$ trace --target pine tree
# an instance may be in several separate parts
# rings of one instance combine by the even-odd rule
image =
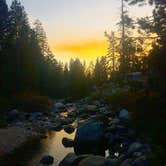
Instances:
[[[0,52],[2,52],[4,48],[6,43],[6,39],[9,32],[8,33],[8,28],[9,24],[8,17],[9,16],[8,7],[6,1],[7,0],[0,0]]]

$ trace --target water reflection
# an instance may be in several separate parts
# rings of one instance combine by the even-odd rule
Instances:
[[[50,155],[54,157],[55,161],[54,165],[58,165],[58,164],[69,152],[73,152],[73,148],[65,148],[62,144],[62,139],[65,137],[72,139],[74,139],[75,133],[69,135],[63,130],[59,132],[51,132],[47,133],[47,138],[42,140],[40,144],[41,144],[41,148],[39,152],[35,155],[34,155],[32,159],[28,164],[28,166],[34,166],[39,165],[39,162],[42,156],[45,155]]]

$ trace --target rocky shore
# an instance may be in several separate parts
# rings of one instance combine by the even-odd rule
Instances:
[[[41,138],[39,139],[45,138],[44,132],[49,131],[59,131],[63,129],[69,134],[70,134],[77,130],[74,140],[71,140],[67,138],[62,138],[62,143],[66,148],[73,147],[75,153],[70,153],[60,162],[59,166],[108,166],[148,166],[149,164],[147,157],[150,151],[149,145],[143,140],[138,139],[135,132],[128,126],[128,122],[132,116],[126,109],[122,108],[114,109],[109,105],[101,101],[91,101],[87,99],[84,99],[74,103],[67,103],[63,100],[54,103],[53,107],[45,112],[39,112],[27,113],[14,110],[10,111],[6,116],[8,123],[8,129],[0,129],[0,135],[2,135],[0,139],[0,155],[6,154],[18,148],[29,139],[36,137]],[[48,165],[54,163],[53,156],[43,156],[40,162],[44,165],[46,162]]]

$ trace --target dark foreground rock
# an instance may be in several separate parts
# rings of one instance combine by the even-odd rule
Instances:
[[[87,155],[82,155],[78,156],[74,153],[70,153],[68,154],[67,154],[65,158],[60,162],[59,166],[77,166],[80,161],[85,158],[89,156]]]
[[[84,124],[79,127],[78,128],[74,141],[74,150],[77,155],[82,154],[90,154],[101,155],[105,155],[104,140],[104,129],[102,123],[93,121],[90,121]]]
[[[71,139],[67,138],[63,138],[62,141],[62,145],[63,143],[64,147],[68,148],[69,147],[73,147],[74,145],[74,141]]]
[[[43,157],[40,162],[41,164],[45,165],[49,165],[54,163],[54,158],[52,156],[46,155],[48,156],[43,156]]]
[[[99,156],[90,156],[86,158],[81,161],[78,165],[79,166],[113,166],[109,160],[104,158],[105,157]]]
[[[72,134],[75,130],[75,129],[72,125],[68,125],[64,127],[64,131],[69,134]]]

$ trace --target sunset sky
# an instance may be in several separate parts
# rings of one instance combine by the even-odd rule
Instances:
[[[60,60],[64,62],[68,61],[72,57],[78,57],[82,60],[89,62],[99,56],[106,55],[107,46],[108,44],[106,39],[104,36],[104,30],[109,32],[117,29],[116,23],[119,21],[120,13],[121,0],[20,0],[24,6],[29,18],[30,22],[34,22],[35,19],[39,19],[43,24],[43,26],[47,34],[49,45],[58,60]],[[146,6],[144,7],[135,7],[129,8],[130,14],[135,17],[151,15],[151,8]],[[12,0],[7,0],[10,5]]]

